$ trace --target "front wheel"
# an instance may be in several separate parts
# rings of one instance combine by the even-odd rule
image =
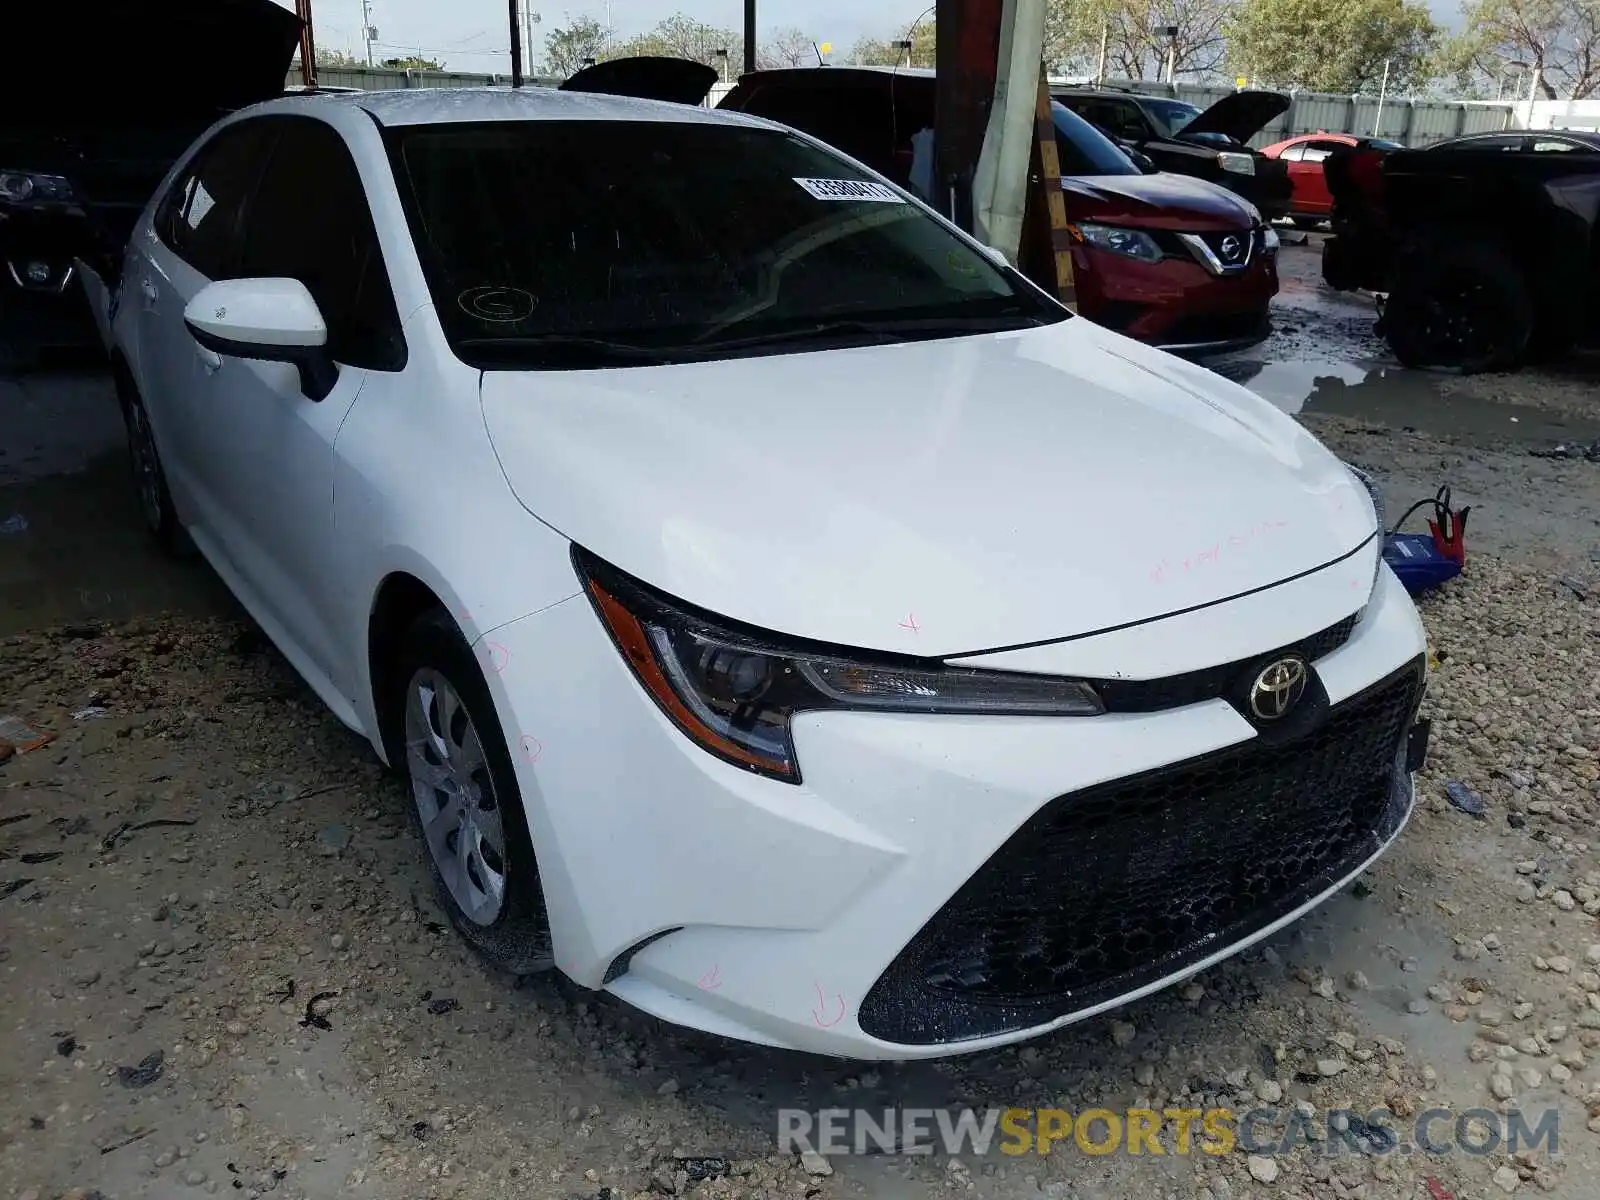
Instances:
[[[548,970],[554,961],[541,885],[515,773],[488,687],[465,641],[445,614],[435,611],[417,619],[404,638],[396,678],[403,689],[403,768],[410,782],[412,819],[428,854],[438,897],[461,936],[495,967],[518,976]]]
[[[1379,328],[1403,365],[1408,367],[1441,369],[1465,374],[1512,369],[1525,357],[1535,328],[1535,311],[1524,274],[1509,256],[1493,246],[1441,242],[1409,252],[1401,264]]]

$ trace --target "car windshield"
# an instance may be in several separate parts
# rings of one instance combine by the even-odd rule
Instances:
[[[717,122],[539,121],[409,126],[389,132],[391,158],[439,319],[456,355],[476,366],[571,368],[669,362],[1021,328],[1064,319],[1070,314],[962,239],[896,189],[796,134]]]
[[[1145,100],[1145,109],[1166,136],[1174,136],[1200,114],[1201,110],[1192,105],[1177,101],[1162,99]]]
[[[1058,101],[1052,101],[1052,110],[1062,177],[1124,175],[1139,175],[1143,172],[1126,153],[1090,123]]]

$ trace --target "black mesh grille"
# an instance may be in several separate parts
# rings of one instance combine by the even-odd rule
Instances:
[[[863,1030],[886,1041],[923,1045],[970,1039],[1037,1025],[1130,992],[1198,961],[1272,923],[1336,881],[1377,850],[1400,827],[1409,799],[1399,755],[1422,692],[1421,661],[1325,712],[1313,728],[1293,740],[1269,744],[1259,740],[1177,765],[1059,797],[1028,821],[908,944],[866,996],[859,1014]]]
[[[1358,614],[1353,614],[1334,625],[1297,642],[1266,655],[1154,680],[1095,680],[1094,685],[1109,712],[1153,712],[1223,697],[1254,664],[1289,655],[1297,655],[1312,663],[1341,647],[1348,641],[1354,629]]]

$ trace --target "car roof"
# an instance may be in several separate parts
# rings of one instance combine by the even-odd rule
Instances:
[[[255,106],[250,113],[325,111],[327,106],[357,107],[386,127],[405,127],[435,124],[550,120],[588,120],[717,124],[767,128],[769,123],[740,114],[687,105],[594,93],[562,91],[538,85],[519,88],[424,88],[286,97]]]

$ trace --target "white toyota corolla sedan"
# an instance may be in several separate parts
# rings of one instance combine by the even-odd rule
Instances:
[[[1368,483],[1284,414],[1215,375],[1078,319],[899,189],[810,138],[754,118],[647,101],[529,89],[285,97],[221,121],[176,166],[144,214],[104,309],[145,517],[167,545],[195,545],[330,709],[409,779],[418,825],[454,925],[489,961],[515,974],[554,968],[670,1021],[754,1042],[860,1058],[928,1058],[1032,1037],[1180,980],[1279,928],[1357,876],[1405,825],[1423,744],[1424,639],[1414,607],[1380,558],[1381,520]]]

